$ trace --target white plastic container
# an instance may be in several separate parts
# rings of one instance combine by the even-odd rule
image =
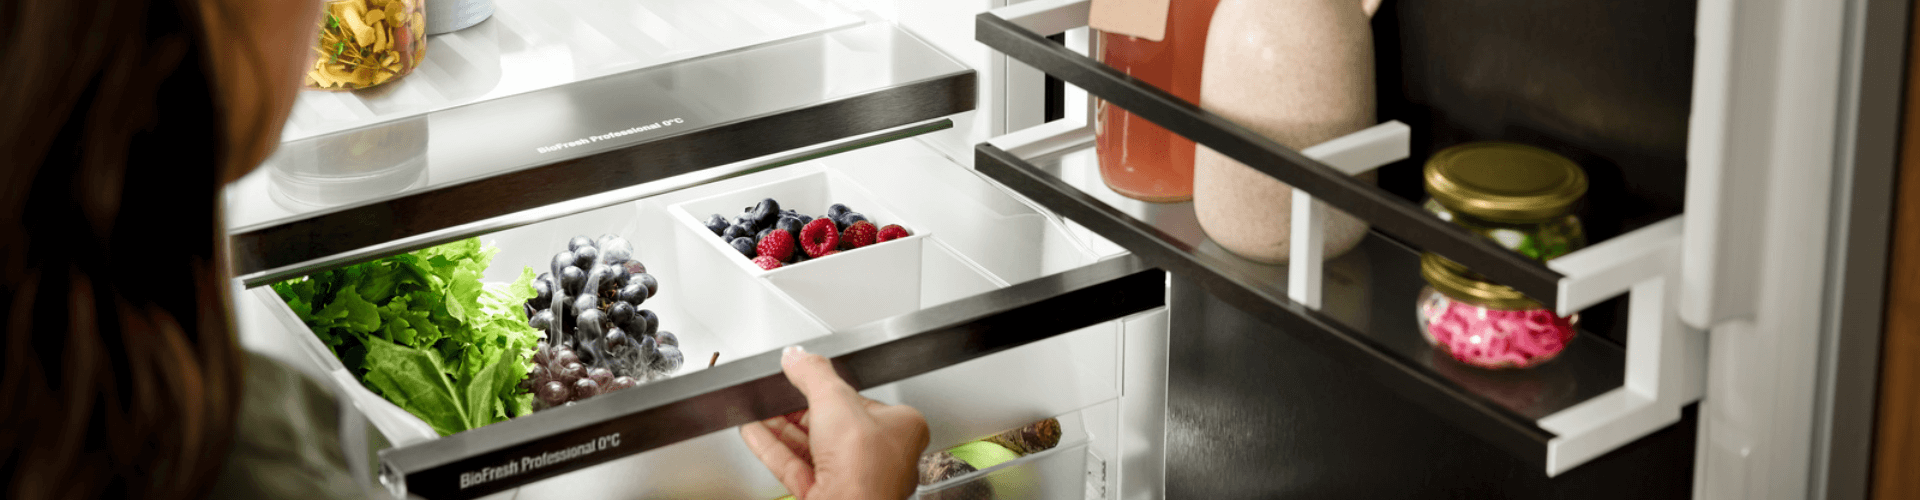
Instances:
[[[677,245],[683,264],[715,272],[709,279],[691,279],[685,286],[692,300],[731,304],[739,311],[755,311],[770,304],[754,289],[756,280],[764,280],[833,331],[919,310],[921,306],[923,250],[930,233],[899,217],[851,179],[834,171],[818,171],[671,205],[669,212],[681,230]],[[776,200],[781,207],[819,218],[832,203],[844,204],[878,226],[897,224],[909,230],[911,236],[764,271],[715,235],[703,224],[713,213],[731,219],[767,197]],[[716,330],[771,331],[787,326],[756,314],[735,314],[701,318]]]
[[[972,500],[978,492],[991,492],[990,498],[998,500],[1077,500],[1087,498],[1086,481],[1089,436],[1078,412],[1057,417],[1062,429],[1061,441],[1053,448],[1017,458],[989,468],[918,488],[914,498],[921,500]]]

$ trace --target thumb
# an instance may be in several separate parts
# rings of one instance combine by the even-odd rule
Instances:
[[[830,360],[820,355],[808,353],[802,348],[796,345],[785,348],[782,357],[782,367],[790,382],[807,398],[810,408],[815,411],[825,409],[831,412],[840,409],[858,409],[862,398],[834,370]]]

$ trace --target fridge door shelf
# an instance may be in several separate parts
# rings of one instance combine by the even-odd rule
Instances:
[[[1265,137],[1085,55],[1049,41],[1045,37],[1084,25],[1090,0],[1038,0],[979,14],[976,18],[976,40],[1061,80],[1277,179],[1318,200],[1369,222],[1373,228],[1465,265],[1546,304],[1558,304],[1558,272],[1430,215],[1418,206],[1350,175],[1352,171],[1374,168],[1386,162],[1346,170],[1285,147]]]
[[[732,164],[744,168],[952,127],[943,118],[975,109],[975,71],[894,25],[872,21],[831,29],[821,29],[685,59],[639,67],[614,65],[602,76],[574,79],[449,106],[397,107],[390,113],[347,120],[347,128],[304,137],[295,129],[263,167],[227,188],[227,215],[238,275],[295,275],[329,258],[398,240],[430,239],[438,231],[653,183],[661,191],[712,180],[707,170]],[[390,102],[437,83],[430,66],[392,89],[304,97],[301,115],[328,102]],[[738,2],[673,1],[661,3],[604,2],[599,8],[636,11],[674,6],[675,16],[710,17]],[[600,39],[583,30],[548,35],[548,39],[583,44]],[[506,9],[489,22],[514,27],[516,11],[538,10],[524,6]],[[538,79],[535,64],[504,76]],[[453,60],[461,51],[428,52]],[[822,3],[811,0],[782,0],[774,4]],[[413,249],[436,243],[422,240]]]
[[[1162,268],[1201,283],[1212,294],[1290,334],[1320,346],[1324,354],[1346,363],[1436,414],[1556,475],[1675,421],[1682,406],[1699,399],[1704,336],[1677,323],[1673,302],[1681,219],[1677,217],[1601,243],[1552,262],[1553,268],[1570,276],[1557,285],[1571,312],[1632,290],[1628,348],[1584,331],[1553,361],[1528,370],[1490,371],[1463,365],[1433,349],[1418,332],[1413,303],[1424,282],[1418,274],[1418,250],[1376,231],[1352,251],[1315,266],[1272,266],[1245,260],[1213,244],[1200,229],[1191,204],[1152,204],[1124,198],[1100,181],[1091,128],[1056,123],[1020,132],[978,146],[976,166],[989,177]],[[1372,129],[1307,150],[1310,155],[1329,158],[1384,157],[1365,150],[1392,149],[1379,144],[1406,138]],[[1320,248],[1319,242],[1297,237],[1295,247]],[[1312,280],[1298,280],[1299,267],[1310,268]]]
[[[1087,0],[1039,0],[982,13],[975,19],[978,40],[1019,60],[1293,186],[1291,258],[1285,267],[1266,266],[1242,259],[1212,244],[1198,226],[1191,204],[1154,205],[1121,198],[1098,179],[1091,118],[1059,121],[1010,134],[976,147],[976,167],[1003,184],[1163,268],[1202,283],[1208,291],[1290,333],[1322,346],[1327,355],[1352,363],[1411,400],[1556,475],[1679,420],[1681,407],[1700,399],[1704,383],[1704,335],[1677,322],[1682,215],[1655,221],[1543,265],[1430,215],[1415,204],[1351,176],[1409,157],[1410,129],[1393,121],[1296,151],[1043,37],[1085,25]],[[1514,288],[1566,315],[1628,293],[1627,348],[1587,333],[1546,366],[1515,372],[1484,372],[1436,356],[1413,327],[1413,296],[1422,283],[1412,263],[1420,250],[1440,254]],[[1374,233],[1348,256],[1323,264],[1316,199],[1367,221]],[[1340,281],[1371,283],[1341,291],[1326,275],[1340,272],[1340,260],[1370,260],[1373,277]],[[1346,307],[1371,312],[1341,316]]]

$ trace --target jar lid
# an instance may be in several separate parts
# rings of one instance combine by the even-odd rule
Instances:
[[[1469,277],[1466,267],[1429,252],[1422,253],[1420,269],[1422,277],[1437,291],[1453,299],[1494,309],[1511,310],[1539,309],[1543,307],[1540,303],[1529,298],[1512,288]]]
[[[1501,142],[1478,142],[1452,146],[1433,155],[1425,164],[1424,174],[1427,191],[1433,199],[1451,210],[1487,220],[1518,223],[1537,222],[1566,214],[1574,203],[1587,192],[1588,179],[1577,164],[1571,160],[1546,150],[1521,144]]]

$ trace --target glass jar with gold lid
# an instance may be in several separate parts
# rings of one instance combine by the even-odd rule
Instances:
[[[1430,198],[1423,204],[1426,210],[1506,248],[1543,262],[1578,250],[1586,245],[1585,232],[1573,209],[1587,192],[1587,176],[1573,161],[1543,149],[1515,143],[1483,142],[1454,146],[1436,153],[1426,164],[1423,174]],[[1421,331],[1430,342],[1462,363],[1491,368],[1525,368],[1555,358],[1573,337],[1578,316],[1558,317],[1551,310],[1511,288],[1490,282],[1459,264],[1430,253],[1421,257],[1421,275],[1430,285],[1420,292],[1418,308]]]
[[[1585,194],[1588,184],[1587,176],[1573,161],[1543,149],[1520,144],[1500,142],[1479,142],[1453,146],[1437,153],[1425,163],[1424,174],[1426,189],[1430,197],[1423,206],[1429,212],[1531,258],[1544,261],[1567,254],[1584,246],[1586,242],[1583,227],[1572,209]]]
[[[1461,266],[1431,254],[1424,254],[1421,259],[1421,275],[1430,284],[1420,291],[1417,309],[1420,328],[1426,340],[1459,362],[1486,368],[1526,368],[1554,359],[1575,336],[1578,316],[1558,317],[1551,310],[1508,287],[1494,284],[1469,276]]]
[[[316,50],[318,54],[305,79],[305,85],[309,88],[340,91],[363,89],[394,81],[409,74],[419,65],[425,54],[426,18],[424,12],[425,0],[329,0],[324,4]]]

